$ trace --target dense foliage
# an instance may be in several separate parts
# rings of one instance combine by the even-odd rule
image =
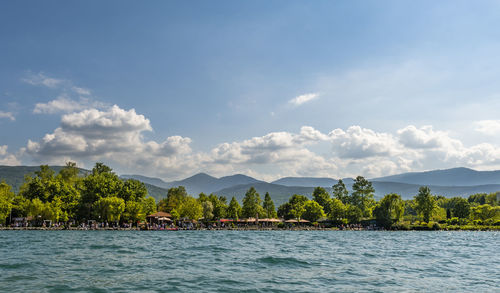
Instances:
[[[4,182],[0,183],[0,225],[8,224],[15,218],[28,218],[33,225],[40,225],[45,221],[83,223],[92,220],[111,223],[137,223],[145,220],[147,215],[160,211],[170,213],[173,220],[182,219],[201,220],[207,222],[228,218],[236,220],[243,218],[282,218],[286,220],[306,220],[310,222],[324,221],[336,225],[364,223],[368,220],[375,221],[379,227],[405,229],[411,225],[415,228],[435,228],[445,224],[449,227],[479,225],[500,226],[500,193],[484,193],[471,195],[467,198],[457,197],[449,198],[433,195],[428,187],[422,186],[412,200],[403,200],[399,194],[388,194],[378,201],[374,199],[374,189],[371,183],[361,176],[356,177],[350,193],[341,179],[333,186],[331,195],[325,188],[319,187],[315,188],[311,200],[303,195],[295,194],[285,203],[276,208],[270,194],[266,193],[263,200],[258,192],[252,186],[246,193],[241,205],[233,196],[228,204],[227,197],[201,193],[196,198],[188,194],[183,186],[169,188],[164,198],[157,203],[149,196],[144,183],[133,179],[122,180],[107,166],[102,163],[97,163],[89,174],[82,174],[75,163],[70,162],[57,173],[44,164],[32,175],[27,175],[18,193],[14,193],[9,185]]]

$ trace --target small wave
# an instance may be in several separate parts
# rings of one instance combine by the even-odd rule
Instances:
[[[257,262],[269,265],[282,266],[290,266],[291,268],[294,266],[305,267],[311,265],[306,261],[305,261],[292,257],[279,257],[267,256],[269,257],[264,257],[257,259]]]

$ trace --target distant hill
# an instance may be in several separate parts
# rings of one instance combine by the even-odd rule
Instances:
[[[315,187],[331,187],[338,182],[336,179],[329,178],[315,177],[285,177],[274,181],[270,183],[277,184],[287,186],[294,186]],[[347,184],[352,184],[354,180],[351,178],[345,178],[341,180],[343,180],[344,184],[349,185]]]
[[[494,171],[478,171],[467,168],[452,168],[452,169],[428,171],[426,172],[413,172],[371,179],[371,181],[376,181],[395,182],[413,184],[424,185],[447,186],[474,186],[481,185],[500,184],[500,170]]]
[[[184,186],[189,194],[196,197],[199,193],[203,192],[208,194],[216,191],[222,189],[237,185],[255,183],[264,182],[245,175],[239,174],[217,178],[204,173],[199,173],[195,175],[179,181],[166,182],[158,178],[154,178],[137,175],[123,175],[122,178],[131,178],[167,189],[171,187]]]
[[[268,191],[277,206],[285,202],[294,194],[300,194],[310,197],[315,187],[320,186],[331,192],[331,186],[337,183],[337,180],[330,178],[298,177],[290,177],[282,178],[271,183],[264,182],[248,176],[239,174],[217,178],[204,173],[200,173],[185,179],[169,182],[156,178],[139,175],[122,175],[121,178],[126,179],[132,178],[145,183],[150,196],[154,197],[157,201],[166,196],[168,188],[176,186],[185,186],[188,193],[196,198],[202,192],[226,196],[229,200],[233,195],[241,202],[247,190],[253,186],[262,196]],[[375,197],[380,198],[389,193],[398,193],[405,199],[411,199],[418,193],[418,189],[424,185],[429,186],[433,194],[449,197],[456,196],[466,197],[475,193],[488,193],[500,191],[500,171],[477,171],[465,168],[454,168],[454,169],[407,173],[371,179],[375,191]],[[39,166],[0,166],[0,179],[12,186],[15,192],[19,192],[19,187],[23,184],[25,174],[31,174],[39,170]],[[353,178],[342,179],[349,190],[352,188]],[[64,166],[50,166],[57,174]],[[80,169],[81,174],[86,174],[88,170]]]
[[[270,183],[275,184],[286,186],[295,186],[316,187],[330,187],[337,183],[337,180],[330,178],[325,178],[305,177],[285,177],[272,182]]]
[[[133,179],[138,180],[146,184],[154,185],[154,186],[168,189],[169,188],[171,187],[168,182],[163,181],[163,180],[158,178],[150,177],[139,175],[121,175],[120,177],[124,179]]]

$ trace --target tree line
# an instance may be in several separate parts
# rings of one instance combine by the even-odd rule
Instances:
[[[375,191],[371,182],[361,176],[356,177],[350,192],[341,179],[333,186],[331,195],[325,188],[315,187],[311,198],[296,194],[290,197],[288,201],[276,209],[270,194],[266,193],[263,200],[258,192],[252,187],[246,192],[241,205],[234,196],[228,203],[227,197],[201,193],[196,198],[189,195],[183,186],[168,189],[166,196],[157,203],[153,197],[148,196],[147,188],[142,182],[132,179],[122,179],[103,163],[97,163],[90,172],[82,176],[75,163],[68,162],[64,168],[57,174],[46,165],[41,165],[40,170],[31,175],[26,175],[24,183],[17,194],[11,191],[11,187],[4,182],[0,183],[0,225],[19,217],[31,217],[34,224],[39,224],[44,220],[80,223],[90,220],[113,223],[137,223],[145,220],[147,215],[159,211],[170,213],[173,220],[186,219],[213,221],[225,218],[235,219],[246,218],[264,218],[303,219],[313,222],[325,219],[334,225],[355,224],[369,220],[376,221],[378,226],[389,228],[396,227],[404,221],[427,225],[433,221],[455,225],[500,225],[500,210],[498,193],[472,195],[467,198],[457,197],[449,198],[433,195],[428,187],[422,186],[412,200],[403,200],[399,194],[391,193],[376,201],[374,197]]]

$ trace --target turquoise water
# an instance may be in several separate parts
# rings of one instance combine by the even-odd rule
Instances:
[[[111,231],[0,231],[0,292],[366,292],[464,292],[500,292],[500,232],[379,232],[357,231]]]

